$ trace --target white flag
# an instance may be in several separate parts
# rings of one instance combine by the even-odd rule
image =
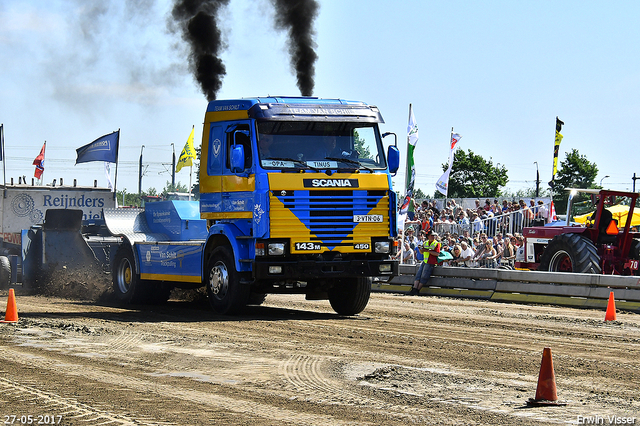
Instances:
[[[408,142],[411,146],[415,147],[418,141],[419,137],[418,130],[418,126],[413,113],[413,111],[410,107],[410,114],[408,126]]]
[[[107,181],[108,188],[113,191],[113,187],[111,179],[110,170],[110,164],[109,162],[105,162],[105,173]]]
[[[438,191],[447,197],[448,195],[448,183],[453,161],[455,147],[461,138],[461,135],[452,132],[451,136],[450,149],[449,162],[448,167],[444,174],[439,178],[435,186]]]

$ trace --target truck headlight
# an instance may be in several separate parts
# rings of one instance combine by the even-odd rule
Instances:
[[[378,253],[389,253],[390,251],[390,243],[387,241],[377,241],[379,242],[375,242],[375,252]]]
[[[388,273],[392,271],[391,264],[380,264],[379,267],[379,272],[384,273]]]
[[[283,243],[269,243],[268,246],[268,255],[275,256],[279,256],[284,255],[285,249],[285,244]]]

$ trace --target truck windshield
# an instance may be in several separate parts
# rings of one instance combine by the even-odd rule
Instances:
[[[376,124],[368,123],[304,122],[283,122],[265,121],[258,123],[258,149],[261,165],[266,168],[276,168],[280,169],[306,167],[313,169],[330,169],[345,168],[370,170],[387,168],[378,129]]]

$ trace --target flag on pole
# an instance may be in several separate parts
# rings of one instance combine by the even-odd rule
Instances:
[[[554,151],[553,166],[552,181],[557,173],[557,168],[559,149],[560,144],[564,136],[560,132],[564,123],[557,116],[556,118],[556,125],[555,138]]]
[[[117,159],[119,139],[119,130],[117,131],[103,136],[84,146],[77,149],[77,155],[76,164],[80,163],[96,161],[103,161],[113,163],[117,163]]]
[[[454,156],[454,152],[456,145],[459,141],[461,139],[461,135],[452,131],[451,135],[450,148],[449,162],[448,167],[444,174],[439,178],[436,184],[436,189],[440,192],[447,197],[448,195],[448,184],[450,173],[452,168],[452,164]]]
[[[111,190],[113,190],[113,185],[111,180],[110,167],[110,163],[105,161],[104,163],[105,169],[105,174],[107,182],[107,187]]]
[[[44,169],[44,160],[46,144],[46,141],[45,141],[38,156],[34,159],[33,164],[33,165],[37,166],[35,168],[34,176],[38,179],[41,179]]]
[[[406,190],[406,196],[412,196],[415,182],[415,175],[414,152],[416,146],[419,138],[418,127],[412,108],[410,103],[410,110],[408,126],[408,140],[407,163]]]
[[[405,187],[406,188],[404,200],[400,208],[400,214],[406,214],[409,209],[413,193],[415,183],[416,171],[415,173],[414,152],[419,138],[418,127],[412,108],[412,105],[410,104],[409,118],[407,132],[408,132],[407,147],[407,161]]]
[[[181,169],[185,166],[192,166],[192,160],[196,158],[196,152],[193,145],[194,139],[194,127],[192,127],[192,130],[188,139],[183,149],[176,165],[176,173],[180,172]]]
[[[551,201],[550,206],[550,208],[548,218],[548,223],[550,223],[558,220],[558,217],[556,213],[555,207],[553,201]]]

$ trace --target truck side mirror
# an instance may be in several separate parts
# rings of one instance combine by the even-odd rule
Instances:
[[[396,146],[390,145],[388,148],[387,156],[390,174],[391,173],[395,175],[399,167],[400,161],[400,154],[399,150]]]
[[[244,147],[240,144],[236,144],[231,147],[231,151],[230,166],[232,173],[242,173],[244,170],[245,160]]]

